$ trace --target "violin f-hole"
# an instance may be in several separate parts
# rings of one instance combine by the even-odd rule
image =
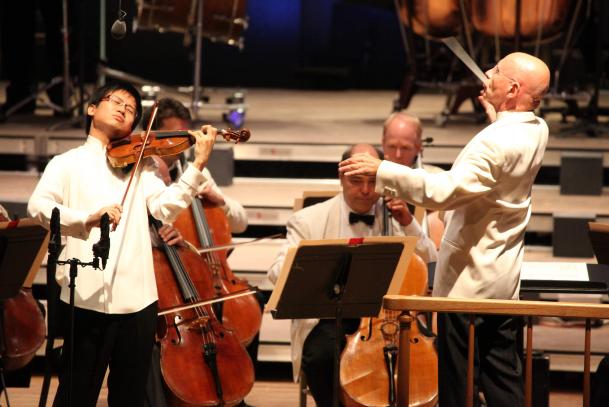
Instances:
[[[172,339],[172,344],[177,345],[181,344],[183,339],[182,338],[180,331],[178,327],[182,321],[182,320],[181,316],[178,315],[174,316],[173,325],[173,327],[174,331],[175,330],[177,339]]]

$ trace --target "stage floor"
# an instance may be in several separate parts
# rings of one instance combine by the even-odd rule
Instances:
[[[294,407],[299,406],[299,390],[298,385],[289,381],[256,381],[252,390],[244,400],[252,407]],[[9,394],[11,405],[22,407],[37,407],[42,383],[42,377],[38,376],[33,376],[30,388],[9,388]],[[582,396],[580,392],[572,390],[554,390],[550,392],[550,406],[555,407],[570,407],[582,404]],[[97,406],[100,407],[107,406],[107,388],[104,386],[101,391]],[[47,405],[51,405],[57,386],[57,379],[53,377]],[[310,394],[307,398],[307,406],[315,407],[315,404]]]

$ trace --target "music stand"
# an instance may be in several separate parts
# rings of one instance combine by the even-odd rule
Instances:
[[[289,250],[275,287],[267,304],[267,308],[275,319],[327,318],[335,318],[337,332],[335,336],[334,359],[333,406],[338,406],[340,346],[342,334],[342,318],[377,317],[381,309],[383,296],[387,294],[397,294],[402,283],[417,240],[417,237],[372,237],[353,239],[319,240],[302,240],[298,247]]]
[[[45,254],[48,237],[48,233],[46,229],[31,219],[25,219],[20,221],[0,222],[0,381],[6,398],[7,406],[10,406],[5,384],[2,356],[5,352],[4,333],[3,309],[5,300],[15,297],[23,286],[31,286]]]

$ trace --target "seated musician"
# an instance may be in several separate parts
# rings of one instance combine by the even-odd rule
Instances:
[[[214,204],[222,207],[228,219],[232,233],[242,233],[247,227],[247,215],[242,205],[238,202],[223,194],[213,178],[209,170],[206,167],[203,171],[206,181],[203,186],[199,189],[199,197],[207,200]],[[172,98],[163,98],[158,101],[158,109],[152,129],[162,131],[177,131],[190,129],[192,125],[190,111],[179,101]],[[161,158],[169,171],[170,177],[166,182],[175,179],[177,175],[176,166],[176,162],[180,156],[169,156]],[[147,124],[151,112],[149,111],[144,114],[142,123]],[[155,157],[158,165],[162,168],[163,164],[159,157]]]
[[[306,208],[293,214],[287,223],[287,243],[282,249],[268,273],[268,277],[272,282],[276,282],[288,248],[296,246],[301,239],[327,239],[377,236],[383,234],[383,201],[375,191],[375,178],[366,176],[347,177],[341,176],[342,193],[327,201]],[[294,378],[298,378],[301,367],[306,376],[312,394],[318,406],[330,406],[332,402],[334,343],[335,331],[335,322],[330,319],[319,320],[304,319],[293,321],[292,328],[291,346]],[[422,234],[421,228],[402,202],[390,202],[388,207],[392,215],[392,227],[394,235],[407,235],[420,237],[415,250],[426,262],[436,261],[436,250],[432,242]],[[372,145],[354,145],[342,156],[345,159],[356,153],[366,153],[378,158],[381,154]],[[358,328],[359,320],[344,319],[345,332],[352,333]]]
[[[417,117],[404,112],[393,112],[385,121],[383,126],[382,147],[385,160],[413,168],[422,168],[431,173],[437,173],[443,171],[440,167],[423,163],[423,150],[422,137],[423,129],[420,121]],[[430,237],[438,249],[440,243],[443,231],[443,222],[441,219],[442,212],[426,210],[422,219],[421,225],[425,234]],[[400,198],[392,197],[386,197],[385,200],[397,200]],[[414,210],[414,206],[409,206],[409,209]]]
[[[203,174],[207,180],[199,190],[199,197],[223,208],[228,220],[232,233],[241,233],[247,228],[247,216],[242,204],[224,195],[214,180],[209,170],[205,167]],[[189,129],[191,125],[191,116],[189,110],[178,100],[171,98],[161,98],[159,102],[155,121],[152,126],[152,130],[167,131],[177,131]],[[153,358],[147,384],[146,397],[147,406],[154,407],[166,407],[167,403],[164,395],[160,369],[160,355],[158,347],[155,343],[153,350]],[[177,175],[176,163],[180,156],[157,157],[153,157],[157,165],[157,174],[166,184],[170,184]],[[164,224],[159,230],[159,237],[170,245],[184,245],[185,241],[178,229],[169,224]],[[151,229],[151,238],[153,245],[158,247],[160,243],[155,233]],[[148,123],[151,111],[146,111],[143,120],[144,126]],[[245,401],[240,406],[246,406]]]

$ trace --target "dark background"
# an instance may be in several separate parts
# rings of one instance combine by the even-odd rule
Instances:
[[[409,69],[401,39],[393,0],[246,0],[249,28],[244,32],[244,49],[204,40],[201,76],[203,86],[268,87],[327,89],[361,88],[366,89],[399,89],[405,74]],[[168,85],[191,85],[193,81],[194,45],[184,47],[182,34],[147,31],[132,32],[132,24],[137,8],[136,0],[122,0],[122,7],[127,13],[128,35],[122,40],[112,39],[109,34],[111,25],[117,19],[119,0],[106,0],[106,40],[107,63],[110,67]],[[604,7],[601,17],[595,12],[603,0],[596,0],[588,4],[588,19],[578,22],[576,30],[578,40],[569,57],[561,77],[565,84],[587,87],[599,77],[595,62],[598,57],[602,58],[602,87],[607,87],[607,50],[609,43],[608,7]],[[87,83],[96,82],[99,59],[100,0],[67,0],[69,5],[71,74],[83,77]],[[41,82],[49,79],[48,66],[60,64],[62,50],[48,46],[43,35],[45,24],[42,14],[38,9],[35,25],[37,34],[35,50],[22,49],[23,53],[35,52],[34,76]],[[29,18],[24,9],[41,8],[41,4],[56,10],[55,19],[61,19],[61,0],[20,0],[0,2],[0,21]],[[436,55],[432,65],[419,70],[418,75],[425,80],[445,81],[452,56],[440,43],[430,42]],[[559,59],[563,42],[559,40],[545,48],[545,58],[553,69]],[[4,33],[4,41],[21,41],[25,32]],[[593,18],[601,22],[601,53],[596,52],[595,40],[599,37]],[[415,39],[416,56],[421,62],[424,43],[419,36]],[[0,49],[0,79],[7,79],[4,59]],[[503,56],[510,51],[508,43],[502,43]],[[487,39],[487,46],[491,47],[492,39]],[[79,61],[84,61],[83,71]]]
[[[247,12],[249,27],[245,32],[243,49],[205,40],[203,45],[202,82],[208,86],[235,86],[309,88],[381,88],[396,89],[400,85],[405,67],[405,57],[400,37],[397,17],[391,0],[360,1],[352,0],[247,0]],[[137,9],[135,0],[122,0],[122,7],[127,13],[128,35],[122,40],[113,40],[108,33],[118,14],[118,0],[106,0],[107,62],[110,67],[166,84],[192,85],[194,46],[183,47],[183,34],[146,31],[132,32],[132,22]],[[71,70],[76,76],[80,71],[78,63],[84,52],[85,82],[93,82],[97,79],[96,67],[99,60],[100,2],[96,0],[69,0]],[[61,50],[47,50],[43,35],[36,37],[36,74],[41,81],[45,79],[46,59],[61,54]],[[2,2],[0,9],[5,18],[25,18],[8,2]],[[20,0],[36,8],[41,1],[54,2],[60,16],[61,0]],[[45,21],[39,11],[36,16],[36,31],[43,34]],[[2,69],[2,79],[6,79],[6,73]]]

